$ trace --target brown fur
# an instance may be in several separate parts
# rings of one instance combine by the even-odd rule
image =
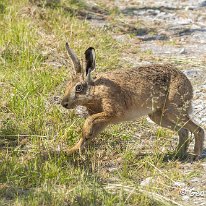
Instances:
[[[203,149],[204,130],[192,121],[189,116],[189,112],[191,111],[191,101],[193,96],[192,85],[186,76],[180,71],[169,65],[151,65],[127,70],[118,70],[110,72],[98,74],[92,84],[88,84],[87,81],[82,79],[82,74],[78,73],[72,81],[68,85],[64,97],[61,104],[68,109],[71,109],[78,105],[84,106],[88,109],[89,115],[84,124],[80,141],[72,148],[67,153],[72,153],[80,149],[87,139],[93,138],[99,134],[107,125],[136,119],[142,116],[148,115],[154,122],[161,126],[178,132],[179,136],[179,144],[177,150],[179,156],[185,156],[189,142],[188,137],[188,131],[192,132],[195,137],[195,142],[194,153],[198,158],[201,154]],[[75,93],[75,88],[80,82],[84,86],[84,90],[79,93]]]

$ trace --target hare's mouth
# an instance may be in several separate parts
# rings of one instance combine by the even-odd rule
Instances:
[[[69,109],[74,109],[74,107],[77,106],[73,103],[68,102],[66,101],[62,101],[61,104],[64,108]]]
[[[64,108],[68,109],[69,105],[68,102],[62,102],[61,104]]]

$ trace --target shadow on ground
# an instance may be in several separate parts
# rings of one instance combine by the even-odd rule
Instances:
[[[124,8],[126,9],[121,10],[122,13],[126,15],[136,15],[134,14],[138,15],[138,12],[149,11],[152,15],[156,15],[156,13],[152,13],[152,11],[156,11],[165,12],[179,10],[181,9],[177,8],[176,8],[164,6],[160,6],[160,7],[134,7]]]

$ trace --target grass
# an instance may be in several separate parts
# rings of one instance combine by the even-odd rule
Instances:
[[[73,112],[65,110],[53,102],[53,97],[63,94],[64,87],[63,82],[68,79],[71,65],[66,54],[64,46],[67,40],[82,59],[85,49],[91,45],[95,47],[97,52],[98,71],[102,71],[127,66],[121,59],[122,50],[130,46],[113,40],[110,30],[106,32],[102,29],[92,27],[87,21],[78,19],[73,13],[69,13],[65,8],[70,7],[76,10],[85,8],[85,3],[78,1],[62,1],[62,3],[48,5],[44,2],[36,6],[34,2],[30,3],[26,0],[14,1],[0,0],[0,6],[0,122],[0,205],[108,205],[175,205],[171,201],[172,197],[165,199],[166,196],[174,196],[178,198],[178,188],[174,187],[174,181],[187,181],[187,177],[197,176],[198,172],[192,171],[185,176],[179,169],[180,163],[176,161],[164,162],[163,157],[167,151],[160,151],[159,143],[162,149],[167,146],[172,147],[171,138],[174,134],[168,131],[160,129],[156,131],[145,119],[135,122],[111,126],[96,139],[92,143],[82,156],[78,154],[68,157],[61,153],[45,157],[41,155],[42,151],[48,151],[52,148],[68,147],[74,144],[79,138],[84,119],[79,117]],[[141,186],[141,182],[148,177],[152,180],[145,187]],[[142,138],[136,133],[138,130]],[[119,12],[110,12],[114,15]],[[138,154],[145,151],[143,155]]]

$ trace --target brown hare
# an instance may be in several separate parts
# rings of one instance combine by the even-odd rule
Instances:
[[[92,47],[88,48],[85,53],[86,67],[85,74],[78,58],[66,42],[66,48],[71,59],[74,65],[75,73],[67,86],[65,94],[61,103],[64,108],[71,109],[79,105],[85,106],[87,108],[89,115],[84,124],[80,141],[73,147],[67,151],[70,154],[81,149],[84,144],[87,140],[96,137],[107,125],[125,121],[133,120],[146,115],[157,124],[161,126],[178,132],[179,138],[179,143],[177,149],[177,153],[180,157],[185,156],[190,141],[188,137],[189,131],[193,133],[195,138],[194,154],[196,159],[200,157],[203,149],[204,130],[190,119],[189,114],[191,111],[191,102],[193,95],[192,85],[186,76],[180,71],[176,69],[171,65],[151,65],[125,70],[119,70],[98,74],[95,79],[92,79],[91,73],[95,68],[95,52]]]

